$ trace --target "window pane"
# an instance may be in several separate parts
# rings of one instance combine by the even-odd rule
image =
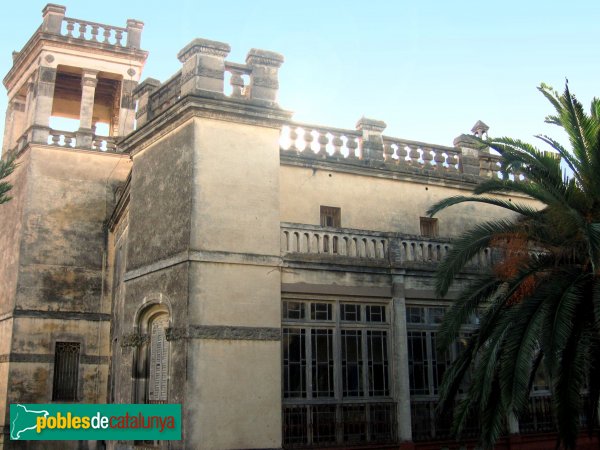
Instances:
[[[308,430],[307,425],[307,415],[306,406],[284,406],[283,440],[284,444],[305,444],[308,442],[307,433]]]
[[[385,306],[381,305],[366,305],[366,322],[386,322],[385,310]]]
[[[406,307],[406,319],[407,323],[411,323],[420,324],[425,323],[425,308],[421,307]]]
[[[336,441],[336,422],[335,418],[336,414],[336,405],[320,405],[313,407],[312,419],[313,443],[317,443],[321,444],[326,443],[332,443]]]
[[[333,370],[334,366],[333,353],[333,330],[327,329],[312,329],[312,377],[313,391],[312,393],[314,397],[333,397],[334,393],[333,378]]]
[[[407,333],[408,343],[409,374],[410,378],[410,392],[414,395],[423,395],[429,394],[429,384],[426,361],[427,362],[426,332],[411,331]]]
[[[439,351],[437,348],[436,333],[431,333],[431,338],[432,354],[433,358],[432,362],[433,372],[433,386],[434,394],[438,394],[438,390],[441,383],[443,379],[443,376],[450,363],[450,357],[449,352],[445,351]]]
[[[361,318],[361,306],[357,304],[340,304],[341,314],[341,320],[344,321],[356,322],[360,322]]]
[[[52,400],[69,401],[77,401],[78,376],[79,370],[80,343],[72,342],[56,342],[55,353],[53,389]]]
[[[311,303],[311,320],[327,321],[332,320],[332,309],[331,304],[327,303]]]
[[[296,320],[305,318],[305,304],[302,302],[288,301],[284,301],[283,306],[283,319],[289,319]]]
[[[305,342],[305,330],[296,328],[284,328],[282,333],[283,357],[284,397],[288,398],[299,397],[306,397],[306,365]]]
[[[442,322],[444,314],[445,314],[445,308],[441,307],[431,307],[433,308],[429,308],[429,323],[434,324],[439,324]]]
[[[366,417],[366,405],[343,405],[342,408],[343,430],[343,436],[344,442],[362,442],[366,441],[367,422]]]
[[[374,396],[382,396],[389,395],[389,384],[387,346],[387,331],[367,331],[368,368],[369,380],[369,395]]]
[[[343,388],[343,397],[363,396],[362,367],[363,369],[362,347],[362,331],[358,330],[341,330],[342,348],[342,366]]]
[[[396,418],[395,404],[370,404],[370,441],[391,441],[395,440],[395,416]]]

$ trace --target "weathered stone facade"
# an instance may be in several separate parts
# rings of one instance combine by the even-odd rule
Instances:
[[[438,223],[420,219],[431,204],[451,195],[468,193],[479,180],[497,175],[497,158],[461,135],[451,148],[383,136],[385,122],[362,118],[354,131],[295,123],[276,101],[282,55],[252,48],[243,64],[226,61],[229,45],[203,39],[194,40],[178,53],[183,68],[164,84],[150,78],[138,84],[147,53],[139,48],[143,23],[129,19],[126,29],[66,18],[64,6],[48,5],[43,12],[43,25],[15,58],[14,66],[4,80],[9,99],[3,150],[18,152],[20,164],[14,175],[13,201],[0,206],[0,257],[0,448],[99,448],[99,443],[19,443],[8,440],[8,404],[16,402],[51,402],[56,396],[55,364],[57,341],[78,343],[80,350],[75,402],[163,402],[183,404],[183,441],[148,443],[108,442],[108,448],[218,449],[383,445],[425,448],[458,447],[431,417],[441,362],[435,359],[435,315],[452,300],[435,298],[432,279],[436,266],[449,248],[450,238],[472,224],[498,214],[493,208],[465,206],[441,213]],[[50,116],[78,118],[81,126],[75,133],[50,129]],[[460,285],[490,266],[492,255],[487,251],[459,279]],[[109,123],[110,136],[95,136],[95,123]],[[427,354],[420,361],[415,354],[418,343]],[[519,433],[519,424],[512,421],[510,433]],[[482,122],[473,133],[488,132]],[[356,359],[347,355],[352,341]],[[163,360],[155,360],[159,344]],[[231,86],[223,86],[227,71]]]

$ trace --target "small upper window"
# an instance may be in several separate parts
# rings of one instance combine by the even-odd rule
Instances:
[[[284,319],[305,319],[305,304],[301,302],[285,301],[283,304],[283,315]]]
[[[311,320],[315,320],[320,321],[322,320],[327,321],[332,320],[332,311],[331,304],[327,303],[311,303]]]
[[[434,218],[420,217],[420,231],[422,236],[427,237],[438,237],[438,219]]]
[[[386,322],[385,306],[381,305],[366,305],[366,322]]]
[[[341,209],[338,207],[324,206],[320,206],[320,218],[321,226],[328,227],[332,227],[341,228]]]

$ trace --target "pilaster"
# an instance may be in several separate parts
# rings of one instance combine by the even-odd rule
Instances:
[[[251,99],[275,103],[279,86],[278,81],[278,71],[284,60],[283,56],[274,52],[253,48],[248,53],[246,59],[246,64],[251,68],[250,95]]]
[[[66,10],[65,6],[54,4],[48,4],[43,8],[42,13],[43,21],[41,30],[46,33],[57,34],[59,35],[61,30],[62,22],[64,18]]]
[[[178,53],[178,58],[183,64],[181,78],[181,97],[189,94],[196,95],[200,95],[208,93],[223,95],[224,85],[224,73],[225,69],[224,60],[230,51],[230,46],[225,43],[198,38],[193,40]]]
[[[138,20],[132,19],[128,19],[126,25],[127,35],[127,39],[126,46],[130,48],[139,49],[141,48],[141,36],[144,25],[144,23]]]
[[[386,127],[385,122],[362,117],[357,123],[356,126],[357,131],[362,132],[362,158],[367,160],[384,161],[384,148],[382,134]]]
[[[408,357],[408,348],[406,322],[406,303],[404,287],[404,274],[400,273],[393,275],[393,291],[394,327],[393,331],[394,335],[394,353],[395,371],[394,375],[396,384],[395,387],[397,403],[398,433],[399,442],[410,443],[412,439],[411,414],[410,391]]]

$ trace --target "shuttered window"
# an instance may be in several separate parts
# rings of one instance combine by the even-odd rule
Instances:
[[[77,394],[79,368],[80,350],[80,343],[72,342],[56,342],[55,353],[53,388],[52,401],[77,401]]]
[[[151,325],[150,348],[149,387],[148,398],[150,403],[162,403],[167,401],[168,362],[168,350],[165,332],[169,321],[167,315],[161,315],[152,321]]]

